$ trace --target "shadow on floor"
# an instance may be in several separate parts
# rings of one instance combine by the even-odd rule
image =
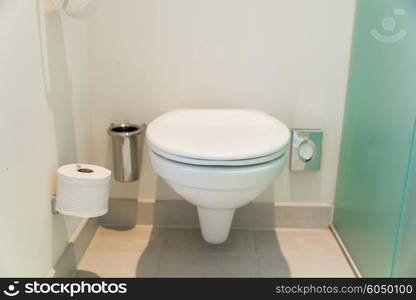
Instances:
[[[136,227],[135,225],[123,226],[118,226],[103,224],[99,225],[103,228],[112,229],[110,230],[119,231],[128,231]]]
[[[80,271],[76,276],[81,277],[86,275],[82,272],[90,272],[89,276],[130,277],[291,277],[291,273],[286,259],[281,250],[278,237],[275,230],[274,217],[275,209],[273,203],[265,203],[257,206],[253,209],[242,208],[237,210],[234,226],[229,237],[225,243],[218,245],[209,244],[203,240],[198,224],[197,214],[183,222],[183,208],[196,210],[196,208],[184,201],[179,205],[174,203],[160,206],[164,209],[158,209],[157,203],[151,207],[152,223],[154,227],[146,225],[138,225],[120,226],[120,222],[114,222],[118,225],[101,225],[102,230],[98,230],[89,251],[89,256],[84,256],[85,260],[80,266]],[[170,225],[154,226],[156,220]],[[171,224],[187,224],[184,228]],[[242,229],[244,228],[259,228],[257,229]]]
[[[228,239],[225,243],[218,245],[209,244],[203,240],[199,229],[183,228],[154,228],[150,235],[148,245],[140,256],[136,267],[136,277],[290,277],[290,271],[286,260],[281,251],[275,230],[251,230],[233,229]]]
[[[77,270],[74,276],[74,277],[79,278],[98,278],[101,277],[97,274],[89,271],[83,270]]]

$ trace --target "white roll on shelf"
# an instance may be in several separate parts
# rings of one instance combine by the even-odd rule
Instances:
[[[57,184],[56,207],[56,211],[64,215],[68,215],[80,217],[97,217],[108,213],[109,191],[111,174],[110,170],[99,166],[87,164],[69,164],[58,167],[57,174]]]

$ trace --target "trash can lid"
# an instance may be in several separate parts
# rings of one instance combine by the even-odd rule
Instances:
[[[136,135],[142,132],[143,132],[145,126],[143,125],[139,125],[131,123],[112,123],[108,129],[108,134],[112,136],[124,136],[126,137]]]

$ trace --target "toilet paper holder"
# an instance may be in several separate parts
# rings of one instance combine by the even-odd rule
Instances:
[[[53,194],[51,197],[51,212],[54,216],[55,215],[60,213],[56,210],[56,194]]]
[[[292,129],[292,144],[291,149],[290,170],[293,171],[320,170],[323,132],[321,129]]]

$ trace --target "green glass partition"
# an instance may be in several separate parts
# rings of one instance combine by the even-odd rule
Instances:
[[[395,257],[393,265],[393,276],[400,277],[416,277],[416,200],[416,123],[415,121],[413,140],[406,185],[405,186],[404,200],[403,205],[401,223],[399,228],[396,248]]]
[[[403,243],[416,245],[416,233],[411,232],[415,238],[402,234],[407,227],[411,227],[416,218],[416,205],[409,175],[416,110],[416,0],[357,0],[348,92],[346,106],[337,186],[334,225],[363,276],[390,276],[403,269],[401,260],[408,259]],[[415,207],[406,215],[402,208]],[[413,222],[403,222],[406,217]]]

